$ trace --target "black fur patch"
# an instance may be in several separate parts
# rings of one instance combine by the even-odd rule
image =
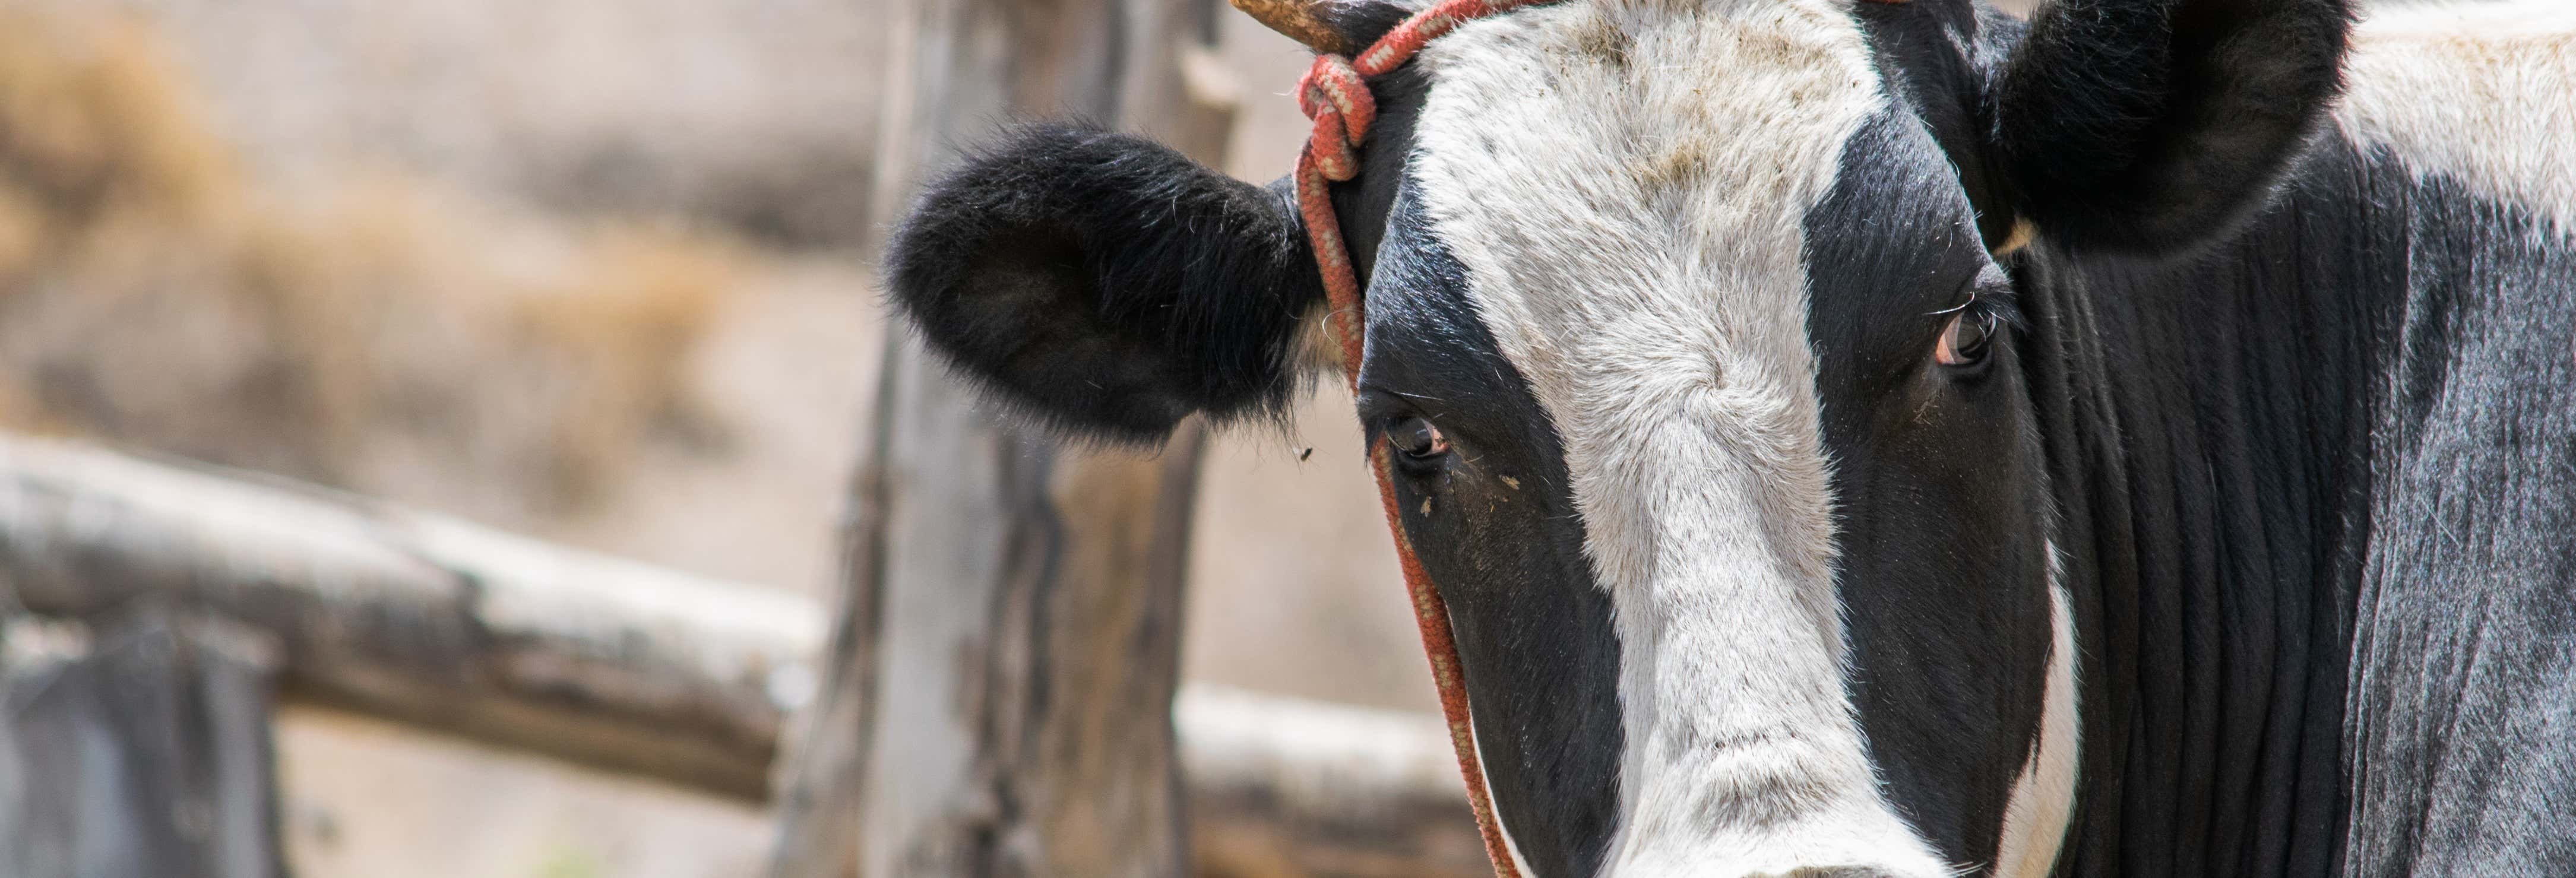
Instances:
[[[1447,603],[1484,768],[1498,814],[1536,878],[1599,875],[1618,821],[1618,775],[1626,744],[1618,692],[1621,653],[1609,596],[1594,579],[1583,549],[1586,538],[1559,432],[1468,299],[1466,270],[1434,235],[1417,197],[1399,196],[1387,211],[1379,269],[1372,277],[1369,345],[1359,404],[1362,424],[1375,430],[1407,415],[1429,418],[1451,439],[1456,451],[1432,467],[1397,466],[1393,482],[1403,526],[1425,569]]]
[[[2168,253],[2216,240],[2261,206],[2340,88],[2340,68],[2351,20],[2350,0],[2059,0],[2043,7],[2003,74],[1991,111],[2000,160],[2019,195],[2018,206],[2053,240],[2070,248],[2134,254]]]
[[[1354,46],[1370,46],[1416,11],[1412,6],[1386,0],[1336,0],[1318,4],[1321,16],[1328,25],[1339,32]]]
[[[1928,125],[1892,112],[1868,121],[1845,145],[1834,187],[1805,217],[1810,332],[1836,503],[1837,589],[1845,620],[1850,697],[1888,798],[1916,831],[1951,863],[1993,863],[2013,783],[2040,742],[2053,625],[2047,554],[2051,505],[2040,438],[2011,333],[1998,337],[1983,368],[1959,369],[1932,363],[1934,340],[1956,310],[1970,309],[2010,326],[2010,295],[1987,259],[1959,182]]]
[[[1112,441],[1156,442],[1194,410],[1224,420],[1283,408],[1294,385],[1294,345],[1301,320],[1322,300],[1319,276],[1292,201],[1283,192],[1239,182],[1143,138],[1063,125],[1020,127],[931,184],[889,245],[885,272],[892,301],[937,351],[1004,401],[1059,430]]]

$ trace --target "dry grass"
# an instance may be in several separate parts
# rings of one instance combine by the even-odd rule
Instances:
[[[439,471],[510,485],[533,507],[571,508],[598,498],[646,442],[704,443],[719,435],[690,394],[685,364],[738,280],[733,249],[700,233],[623,221],[572,231],[396,178],[353,173],[321,199],[286,199],[251,180],[148,25],[116,17],[50,17],[0,12],[0,428],[76,434],[363,488],[371,473],[434,461]]]

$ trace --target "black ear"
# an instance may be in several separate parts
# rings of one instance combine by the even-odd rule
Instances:
[[[2350,0],[2058,0],[2042,8],[2001,76],[1993,107],[1994,138],[2018,207],[2053,241],[2073,247],[2143,254],[2170,252],[2214,239],[2261,205],[2338,92],[2351,17]]]
[[[894,303],[940,354],[1007,403],[1067,432],[1116,441],[1156,442],[1194,410],[1220,419],[1281,408],[1294,382],[1295,343],[1302,322],[1322,300],[1319,276],[1292,202],[1283,194],[1232,179],[1142,138],[1066,126],[1018,128],[931,185],[890,241],[885,273]]]

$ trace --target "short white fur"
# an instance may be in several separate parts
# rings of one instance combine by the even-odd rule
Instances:
[[[2560,0],[2521,0],[2514,2],[2376,8],[2357,26],[2347,73],[2347,91],[2334,117],[2350,139],[2391,149],[2418,177],[2438,173],[2454,178],[2484,197],[2529,208],[2554,225],[2556,235],[2576,235],[2576,5]]]
[[[2064,579],[2062,562],[2053,540],[2047,546],[2053,636],[2046,677],[2040,735],[2008,799],[1993,875],[1999,878],[2041,878],[2050,874],[2062,851],[2066,830],[2073,813],[2080,751],[2079,698],[2075,677],[2076,645],[2070,597]]]
[[[1602,871],[1618,876],[1785,874],[1801,867],[1865,866],[1908,877],[1951,872],[1882,797],[1844,686],[1844,638],[1832,579],[1835,551],[1801,260],[1804,214],[1832,185],[1842,144],[1886,101],[1847,0],[1602,0],[1529,9],[1472,23],[1435,43],[1418,62],[1436,80],[1419,122],[1412,170],[1433,228],[1468,272],[1469,299],[1559,429],[1597,580],[1611,597],[1622,656],[1619,686],[1625,734],[1618,825]]]

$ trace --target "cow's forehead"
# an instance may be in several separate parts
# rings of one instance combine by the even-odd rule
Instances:
[[[1848,0],[1705,0],[1697,3],[1572,2],[1477,22],[1437,42],[1420,62],[1431,83],[1418,125],[1409,180],[1437,237],[1468,273],[1468,293],[1507,356],[1523,367],[1540,399],[1560,416],[1606,366],[1696,359],[1743,375],[1804,369],[1802,220],[1833,180],[1842,145],[1885,100]]]
[[[1691,468],[1695,462],[1646,460],[1661,441],[1680,438],[1741,461],[1768,460],[1782,477],[1754,498],[1784,567],[1819,576],[1831,561],[1802,255],[1805,216],[1832,185],[1845,143],[1886,100],[1848,0],[1711,0],[1646,4],[1610,0],[1545,6],[1475,23],[1443,39],[1422,59],[1429,82],[1407,180],[1435,237],[1465,271],[1465,296],[1561,433],[1587,520],[1595,563],[1606,584],[1643,581],[1651,546],[1673,511],[1646,504],[1657,465]]]

